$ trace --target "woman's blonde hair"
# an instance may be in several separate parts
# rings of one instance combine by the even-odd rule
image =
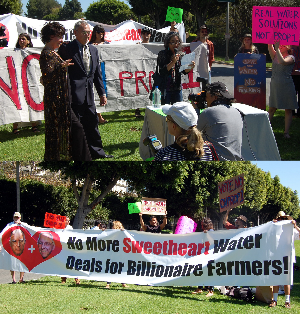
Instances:
[[[177,137],[176,142],[179,146],[191,152],[195,152],[196,157],[200,157],[204,155],[204,148],[203,150],[204,141],[202,137],[201,133],[197,128],[196,126],[192,126],[187,130],[185,130],[178,125],[172,118],[172,117],[168,115],[168,119],[172,121],[174,123],[180,128],[181,134],[181,135]]]
[[[121,222],[119,221],[113,221],[113,224],[112,229],[124,229],[124,228]]]

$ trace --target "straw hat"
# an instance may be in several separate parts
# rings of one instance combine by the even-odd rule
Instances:
[[[290,216],[285,214],[285,212],[281,211],[279,211],[275,219],[286,217],[288,221],[289,220],[293,220],[294,219]]]

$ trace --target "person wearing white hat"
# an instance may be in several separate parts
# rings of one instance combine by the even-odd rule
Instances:
[[[12,226],[19,225],[21,224],[21,216],[20,212],[15,212],[13,218],[13,222],[12,222],[6,225],[8,226]],[[10,273],[11,271],[12,281],[13,279],[12,284],[16,284],[15,271],[12,271],[11,269]],[[26,282],[23,280],[25,272],[20,272],[20,278],[19,282],[22,283]],[[22,224],[24,224],[23,222]]]
[[[162,106],[162,111],[167,115],[166,119],[168,127],[168,131],[170,134],[175,136],[175,143],[159,150],[155,157],[155,161],[165,161],[188,160],[203,160],[201,161],[215,160],[217,156],[212,145],[209,147],[210,143],[206,143],[204,142],[200,132],[197,128],[197,123],[198,117],[196,112],[191,103],[183,102],[178,102],[173,105],[166,105]]]
[[[286,220],[290,220],[294,226],[293,243],[294,241],[295,233],[300,232],[300,228],[297,226],[296,222],[291,216],[287,215],[286,215],[284,211],[279,211],[276,217],[272,222],[276,222]],[[290,301],[290,285],[284,285],[285,301],[285,308],[291,308]],[[279,289],[279,286],[273,286],[273,299],[269,305],[269,307],[273,307],[277,306],[277,302]],[[294,264],[296,261],[294,243],[293,244],[293,254],[292,254]]]

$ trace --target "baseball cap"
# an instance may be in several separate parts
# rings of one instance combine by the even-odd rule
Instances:
[[[19,212],[15,212],[13,217],[17,217],[21,218],[21,214]]]
[[[208,91],[212,94],[216,94],[218,93],[225,98],[232,99],[234,99],[234,96],[230,94],[225,84],[221,82],[213,82],[215,83],[208,84],[206,87],[207,91]]]
[[[187,130],[191,127],[197,125],[198,117],[197,113],[196,112],[191,103],[183,102],[178,102],[171,105],[166,105],[162,106],[162,111],[167,115],[171,116],[175,123],[182,128],[182,129]]]
[[[143,29],[142,27],[141,33],[151,33],[150,29],[148,27],[144,27]]]

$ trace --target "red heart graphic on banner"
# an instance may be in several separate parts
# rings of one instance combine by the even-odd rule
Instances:
[[[16,258],[22,262],[28,269],[30,271],[35,267],[43,262],[52,258],[61,252],[62,248],[59,236],[55,232],[49,231],[38,231],[32,237],[28,230],[23,227],[19,226],[14,226],[5,231],[2,237],[2,243],[4,248],[8,253]]]

